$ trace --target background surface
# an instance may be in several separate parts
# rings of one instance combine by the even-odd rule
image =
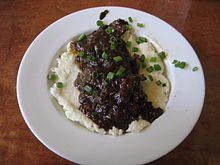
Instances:
[[[152,165],[166,165],[175,163],[179,165],[215,165],[220,164],[220,71],[219,67],[220,63],[220,0],[93,0],[89,1],[77,0],[0,0],[0,101],[0,164],[47,164],[52,165],[61,164],[65,165],[74,164],[58,156],[49,150],[35,138],[26,125],[21,115],[16,98],[16,77],[20,62],[27,48],[34,38],[46,27],[58,19],[66,15],[79,10],[92,7],[109,5],[129,7],[141,10],[152,14],[164,20],[173,26],[186,37],[193,47],[199,57],[203,67],[206,81],[206,96],[202,113],[198,122],[189,136],[174,150],[165,156],[149,164]]]

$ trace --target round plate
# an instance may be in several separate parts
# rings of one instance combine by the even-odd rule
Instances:
[[[57,154],[71,161],[81,164],[99,165],[106,164],[143,164],[154,160],[166,154],[176,147],[190,133],[199,117],[203,104],[205,91],[203,71],[198,58],[192,47],[182,35],[167,23],[156,17],[147,13],[129,8],[119,7],[98,7],[79,11],[66,16],[52,24],[39,34],[29,47],[24,56],[19,69],[17,80],[17,95],[20,108],[26,123],[33,133],[44,145]],[[138,28],[134,22],[133,25],[138,29],[138,33],[149,36],[156,39],[160,44],[169,54],[166,63],[169,78],[172,86],[170,95],[166,110],[164,114],[154,122],[151,126],[140,133],[131,133],[117,137],[106,135],[100,135],[89,131],[78,126],[72,122],[66,119],[64,115],[57,109],[51,100],[47,80],[47,75],[51,62],[59,50],[71,39],[82,33],[91,31],[97,29],[96,22],[99,18],[99,14],[107,8],[110,12],[103,21],[109,23],[114,20],[120,18],[127,20],[129,15],[137,22],[145,23],[145,28]],[[188,62],[188,66],[184,69],[175,68],[171,62],[175,59]],[[199,70],[195,72],[191,71],[194,66],[198,66]]]

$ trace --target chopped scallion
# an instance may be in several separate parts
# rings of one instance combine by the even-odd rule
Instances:
[[[175,67],[181,68],[181,69],[185,68],[186,64],[186,62],[182,62],[178,61],[175,65]]]
[[[156,83],[156,85],[160,86],[162,84],[160,80],[157,80]]]
[[[195,67],[192,69],[192,71],[196,71],[200,68],[196,67]]]
[[[148,65],[144,62],[142,62],[142,68],[146,68],[147,66]]]
[[[53,74],[48,75],[48,80],[55,80],[59,77],[57,75],[53,73]]]
[[[130,25],[125,25],[125,26],[128,30],[132,30],[132,26]]]
[[[96,22],[97,26],[103,26],[104,25],[103,21],[99,20]]]
[[[89,55],[86,57],[88,61],[94,61],[95,60],[95,56],[91,55]]]
[[[110,34],[114,32],[114,29],[110,27],[109,27],[105,29],[105,32],[108,34]]]
[[[86,34],[82,33],[78,38],[77,41],[81,41],[87,37]]]
[[[63,87],[63,83],[61,82],[57,82],[56,85],[57,88],[62,88]]]
[[[81,57],[85,55],[85,52],[81,51],[80,51],[78,55],[79,56]]]
[[[129,22],[131,22],[132,24],[133,21],[132,17],[128,17]]]
[[[137,26],[140,27],[144,27],[144,24],[140,23],[137,23]]]
[[[87,85],[83,87],[83,90],[86,91],[86,92],[91,94],[92,92],[92,87],[91,87]]]
[[[159,53],[158,52],[158,56],[162,59],[164,59],[166,56],[165,52],[163,51]]]
[[[140,58],[140,61],[143,62],[144,62],[145,59],[145,55],[143,53]]]
[[[149,66],[146,70],[150,73],[154,71],[154,67],[153,66]]]
[[[153,81],[153,79],[152,75],[148,75],[148,78],[151,80],[149,81]]]
[[[115,56],[117,57],[113,57],[113,60],[117,62],[119,62],[123,60],[124,59],[120,56]]]
[[[126,44],[127,47],[131,47],[131,44],[133,44],[129,41],[127,41]]]
[[[138,48],[136,47],[132,47],[131,51],[132,49],[132,52],[138,52]]]
[[[107,59],[108,59],[109,55],[108,57],[108,53],[107,55],[104,51],[102,54],[102,58]]]
[[[138,44],[149,41],[146,39],[148,38],[143,37],[139,37],[136,39],[136,43]]]
[[[154,70],[157,71],[161,70],[161,66],[159,64],[155,64],[154,66]]]
[[[111,72],[108,73],[106,78],[110,80],[114,78],[115,73]]]
[[[157,57],[151,57],[150,60],[150,62],[156,62],[157,61]]]
[[[172,64],[176,64],[178,61],[179,60],[173,60]]]
[[[93,79],[97,79],[99,75],[97,71],[92,71],[92,77]]]
[[[126,68],[125,68],[122,66],[121,65],[116,73],[116,76],[120,76],[125,72]]]

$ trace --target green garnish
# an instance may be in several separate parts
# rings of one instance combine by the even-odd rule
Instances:
[[[57,82],[56,85],[57,88],[62,88],[63,87],[63,83],[61,82]]]
[[[154,70],[157,71],[161,70],[161,66],[159,64],[155,64],[154,66]]]
[[[144,27],[144,24],[140,23],[137,23],[137,26],[140,27]]]
[[[148,78],[151,80],[149,81],[153,81],[153,77],[150,75],[148,75]]]
[[[88,61],[94,61],[95,60],[95,56],[91,55],[89,55],[86,57]]]
[[[156,83],[156,85],[160,86],[162,84],[160,80],[157,80]]]
[[[115,73],[111,72],[108,73],[106,78],[110,80],[114,78]]]
[[[53,74],[48,75],[48,80],[55,80],[59,77],[57,75],[53,73]]]
[[[114,32],[114,29],[110,27],[109,27],[105,29],[105,32],[108,34],[110,34]]]
[[[125,26],[128,30],[132,30],[132,26],[130,25],[125,25]]]
[[[126,44],[127,47],[131,47],[131,44],[133,44],[129,41],[127,41]]]
[[[93,90],[92,87],[91,87],[87,85],[83,87],[83,90],[90,94],[91,94]]]
[[[163,51],[159,53],[158,52],[158,56],[162,59],[164,59],[166,56],[165,52]]]
[[[85,52],[81,51],[80,51],[78,55],[79,56],[81,57],[85,55]]]
[[[104,25],[103,21],[99,20],[96,22],[97,26],[103,26]]]
[[[192,71],[196,71],[200,68],[196,67],[195,67],[192,69]]]
[[[99,73],[96,71],[92,71],[91,75],[92,73],[92,78],[95,79],[97,79],[99,77]]]
[[[146,69],[149,73],[150,73],[154,71],[154,67],[152,66],[151,66]]]
[[[132,24],[133,21],[132,17],[128,17],[129,22],[131,22]]]
[[[140,61],[143,62],[144,62],[145,59],[145,55],[143,53],[140,58]]]
[[[117,42],[112,40],[111,38],[110,41],[109,41],[111,45],[110,46],[111,50],[115,50],[117,46]]]
[[[86,34],[82,33],[78,38],[77,41],[81,41],[87,37]]]
[[[108,57],[108,53],[107,55],[104,51],[102,54],[102,58],[107,59],[108,59],[109,55]]]
[[[157,57],[151,57],[150,60],[150,62],[156,62],[157,61]]]
[[[126,68],[125,68],[122,66],[121,65],[116,73],[116,76],[120,76],[125,72]]]
[[[139,37],[136,39],[136,43],[138,44],[149,41],[146,39],[148,38],[143,37]]]
[[[104,76],[104,73],[100,72],[99,71],[98,76]]]
[[[93,110],[92,115],[97,115],[98,114],[95,110],[94,112]]]
[[[147,66],[148,65],[144,62],[142,62],[142,68],[146,68]]]
[[[172,64],[176,64],[178,61],[177,60],[173,60]]]
[[[123,60],[124,59],[120,56],[115,56],[117,57],[113,57],[113,60],[117,62],[119,62]]]
[[[175,65],[175,67],[181,68],[181,69],[185,68],[186,64],[186,62],[182,62],[178,61]]]
[[[132,47],[131,51],[132,49],[132,52],[137,52],[138,50],[138,48],[136,47]]]
[[[104,81],[104,85],[108,85],[110,83],[109,79],[105,79]]]

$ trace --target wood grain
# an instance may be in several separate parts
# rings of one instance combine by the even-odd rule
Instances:
[[[191,133],[177,148],[165,156],[149,164],[152,165],[167,165],[175,163],[181,165],[220,165],[220,74],[220,61],[220,1],[216,0],[145,0],[94,0],[90,1],[76,0],[6,0],[0,0],[0,70],[1,74],[0,79],[0,101],[1,105],[0,112],[0,164],[46,164],[50,165],[59,164],[74,164],[58,156],[49,150],[37,140],[28,128],[23,119],[19,110],[16,97],[16,78],[19,65],[24,53],[34,38],[46,27],[56,20],[68,14],[82,9],[91,7],[109,5],[130,7],[145,11],[158,16],[172,25],[186,37],[192,45],[197,53],[203,66],[206,82],[206,97],[202,113],[200,119]]]

